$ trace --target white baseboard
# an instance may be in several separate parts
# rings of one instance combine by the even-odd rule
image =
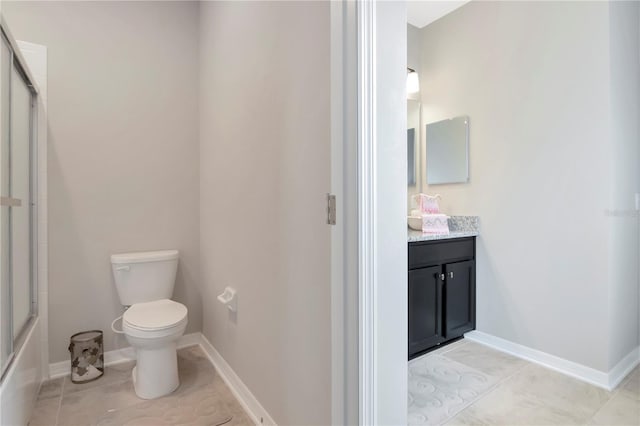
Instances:
[[[53,363],[49,364],[49,379],[55,379],[61,377],[66,376],[70,374],[70,361],[63,361],[61,362]]]
[[[623,380],[636,366],[640,364],[640,346],[634,349],[621,360],[609,371],[609,390],[616,388]]]
[[[469,340],[538,364],[561,373],[608,390],[613,390],[640,361],[640,349],[636,348],[608,372],[603,372],[584,365],[519,344],[483,332],[475,330],[465,334],[464,338]]]
[[[226,361],[207,339],[204,335],[201,335],[201,347],[215,368],[234,395],[256,425],[261,425],[276,426],[275,422],[264,408]]]
[[[200,345],[202,336],[201,332],[189,333],[191,334],[183,335],[179,340],[177,346],[178,349],[186,348],[191,346]]]
[[[105,366],[113,365],[124,362],[135,360],[135,353],[132,347],[126,347],[120,349],[104,352],[104,358]],[[53,379],[69,375],[70,373],[70,360],[49,364],[49,375],[50,379]],[[201,332],[197,332],[181,336],[177,345],[178,349],[201,344]]]

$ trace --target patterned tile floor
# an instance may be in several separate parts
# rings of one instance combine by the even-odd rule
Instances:
[[[29,426],[126,425],[130,426],[145,425],[152,426],[173,425],[245,426],[254,425],[199,347],[195,346],[178,350],[179,372],[181,383],[178,389],[169,396],[152,400],[142,400],[135,395],[131,378],[132,362],[106,367],[104,376],[95,381],[84,384],[73,384],[68,377],[53,380],[43,384]]]
[[[461,340],[410,362],[409,369],[409,415],[410,423],[416,425],[438,424],[459,425],[604,425],[610,426],[640,425],[640,367],[636,367],[614,391],[610,392],[531,363],[466,340]],[[421,389],[418,383],[423,383]]]

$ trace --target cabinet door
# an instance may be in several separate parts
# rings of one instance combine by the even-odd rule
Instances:
[[[450,339],[462,336],[466,332],[475,329],[475,261],[468,261],[446,264],[444,268],[445,272],[444,295],[444,326],[446,339]]]
[[[443,341],[442,334],[442,281],[440,280],[441,266],[409,270],[408,289],[408,297],[409,307],[408,311],[409,351],[409,357],[417,353],[425,350]]]

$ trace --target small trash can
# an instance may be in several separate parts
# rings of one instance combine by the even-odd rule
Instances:
[[[104,374],[103,333],[100,329],[77,333],[71,336],[70,341],[69,350],[71,358],[71,381],[74,383],[86,383],[98,379]]]

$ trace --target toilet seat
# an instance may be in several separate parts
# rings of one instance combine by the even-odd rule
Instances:
[[[183,305],[177,302],[167,299],[162,299],[156,301],[133,304],[124,314],[122,318],[123,330],[126,334],[132,335],[138,337],[144,337],[148,338],[161,337],[174,333],[176,328],[184,328],[187,322],[187,308]]]

